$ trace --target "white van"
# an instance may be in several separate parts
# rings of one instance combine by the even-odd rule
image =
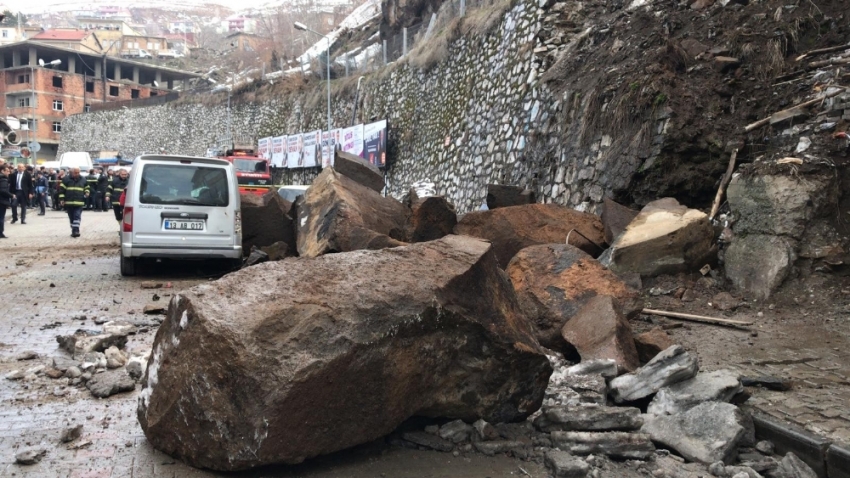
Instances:
[[[229,161],[213,158],[160,155],[143,155],[136,158],[125,193],[124,214],[121,229],[121,256],[120,267],[122,275],[134,275],[138,258],[208,259],[212,258],[227,259],[235,265],[242,260],[241,204],[235,170]]]
[[[59,168],[62,169],[80,168],[82,176],[87,176],[89,171],[94,168],[90,153],[82,151],[84,152],[66,152],[61,155],[59,159]]]

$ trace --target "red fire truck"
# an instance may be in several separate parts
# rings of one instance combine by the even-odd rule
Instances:
[[[256,156],[253,147],[244,147],[236,145],[212,152],[211,156],[227,160],[234,164],[238,181],[240,193],[246,193],[262,195],[269,191],[272,186],[272,180],[270,172],[268,160],[263,159]]]

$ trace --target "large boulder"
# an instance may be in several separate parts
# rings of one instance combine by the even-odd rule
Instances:
[[[782,284],[789,274],[796,259],[796,255],[789,239],[779,236],[755,234],[735,238],[731,245],[725,250],[725,269],[726,275],[736,289],[759,300],[766,300]]]
[[[448,236],[439,240],[380,251],[365,251],[265,263],[195,287],[172,298],[166,319],[158,329],[139,400],[138,419],[147,438],[155,447],[194,466],[222,470],[238,470],[274,463],[292,463],[378,439],[412,416],[446,417],[471,423],[482,418],[493,423],[521,421],[540,407],[552,368],[533,335],[503,273],[498,268],[488,243],[470,237]]]
[[[606,197],[603,202],[601,217],[603,223],[605,239],[608,244],[613,244],[616,238],[625,231],[628,226],[635,218],[639,212],[623,206]]]
[[[527,189],[517,186],[488,184],[486,202],[487,208],[492,210],[498,208],[522,205],[531,204],[535,203],[534,193]]]
[[[713,245],[714,231],[705,213],[680,205],[674,198],[664,198],[648,203],[612,245],[606,255],[605,263],[616,273],[636,272],[644,276],[652,276],[675,273],[697,269],[712,261],[717,249]]]
[[[631,372],[640,366],[638,355],[634,342],[632,330],[627,320],[620,312],[620,307],[611,296],[597,296],[590,299],[575,316],[564,325],[561,331],[561,335],[566,342],[575,348],[583,360],[606,359],[613,359],[617,365],[619,370]]]
[[[356,155],[337,150],[335,154],[335,160],[333,168],[339,173],[379,193],[383,191],[385,184],[384,176],[378,168],[372,164]]]
[[[281,197],[276,191],[272,190],[261,196],[253,194],[242,194],[241,199],[242,231],[242,240],[243,254],[248,255],[254,247],[259,248],[269,246],[277,242],[282,242],[288,245],[288,251],[295,252],[295,231],[293,221],[289,214],[293,204]]]
[[[547,244],[527,247],[518,252],[510,262],[506,269],[525,313],[534,325],[536,335],[542,345],[557,350],[564,348],[560,329],[591,299],[599,295],[612,296],[626,304],[637,298],[639,293],[629,287],[613,273],[605,268],[589,255],[576,247],[565,244]]]
[[[439,196],[432,196],[423,198],[411,198],[410,211],[405,239],[409,242],[423,242],[438,239],[452,233],[457,223],[457,218],[455,207],[444,198]]]
[[[336,172],[333,168],[327,168],[315,179],[298,204],[297,250],[300,256],[313,257],[328,253],[368,249],[379,249],[403,245],[408,210],[403,204],[392,198],[384,197],[372,189]]]
[[[559,243],[566,243],[569,235],[569,243],[578,247],[589,254],[599,254],[604,238],[602,223],[598,216],[573,210],[565,207],[553,204],[530,204],[530,205],[499,208],[492,210],[471,212],[462,217],[455,228],[455,233],[487,239],[492,242],[494,251],[501,267],[506,267],[514,255],[522,249],[534,245]]]

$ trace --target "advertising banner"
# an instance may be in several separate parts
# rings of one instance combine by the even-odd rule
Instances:
[[[280,136],[272,138],[271,155],[271,165],[275,167],[286,167],[286,136]]]
[[[334,164],[335,152],[338,148],[340,144],[341,129],[335,129],[330,132],[322,131],[322,167],[332,167]]]
[[[372,164],[378,167],[386,167],[387,120],[381,121],[365,125],[363,134],[364,150],[361,156]]]
[[[321,130],[317,130],[315,131],[303,134],[302,161],[302,167],[314,167],[318,164],[317,160],[319,156],[320,150]]]
[[[347,128],[342,130],[342,145],[341,149],[346,152],[362,157],[363,147],[363,134],[364,126],[362,124]]]
[[[269,157],[271,138],[267,136],[266,138],[262,138],[258,140],[258,144],[257,153],[258,157],[265,159],[269,159]]]
[[[302,159],[301,152],[302,146],[302,134],[293,135],[287,136],[286,163],[286,167],[291,168],[297,168],[302,167],[301,163]]]

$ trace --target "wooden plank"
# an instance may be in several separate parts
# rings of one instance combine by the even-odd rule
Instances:
[[[689,314],[667,311],[651,309],[643,309],[641,313],[652,315],[656,315],[679,319],[716,325],[731,326],[737,327],[753,325],[753,322],[748,322],[704,316]]]

